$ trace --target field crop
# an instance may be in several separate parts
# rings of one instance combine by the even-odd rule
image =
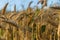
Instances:
[[[60,30],[59,31],[60,27],[60,15],[59,17],[60,13],[60,9],[54,8],[52,8],[52,7],[45,10],[44,9],[40,9],[36,7],[36,9],[34,9],[30,7],[31,3],[29,4],[27,9],[26,10],[18,11],[17,13],[16,9],[16,5],[15,4],[14,10],[15,11],[11,12],[6,11],[6,6],[7,8],[8,3],[7,3],[0,13],[0,40],[59,40],[60,38],[60,32],[59,34]]]

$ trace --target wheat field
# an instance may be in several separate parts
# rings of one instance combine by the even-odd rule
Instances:
[[[6,10],[8,3],[7,3],[2,10],[1,12],[0,10],[0,40],[60,40],[60,29],[59,31],[60,27],[60,9],[56,8],[53,8],[51,7],[45,10],[44,9],[40,9],[36,7],[36,9],[31,8],[30,5],[32,3],[29,4],[27,9],[22,11],[17,12],[16,9],[16,4],[14,7],[14,11],[12,12],[9,11],[8,13]]]

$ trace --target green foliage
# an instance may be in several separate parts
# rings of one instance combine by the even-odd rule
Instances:
[[[37,7],[35,11],[35,16],[37,16],[40,11],[39,7],[38,9]]]
[[[41,27],[41,31],[42,33],[45,32],[46,26],[47,25],[42,25]]]

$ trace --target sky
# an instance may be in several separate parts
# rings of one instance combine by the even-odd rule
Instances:
[[[24,9],[26,9],[27,8],[30,1],[34,1],[33,2],[31,6],[32,7],[36,6],[38,1],[40,0],[0,0],[0,11],[8,1],[8,4],[9,2],[7,9],[8,10],[13,11],[14,9],[14,5],[16,5],[16,9],[18,10],[22,10],[21,4],[22,5],[24,5]],[[47,4],[48,2],[48,6],[50,6],[54,4],[55,3],[56,3],[60,4],[60,1],[58,0],[48,0]],[[39,4],[38,7],[41,7],[41,4]]]

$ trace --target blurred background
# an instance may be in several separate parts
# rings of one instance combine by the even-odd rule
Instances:
[[[24,5],[24,9],[26,9],[27,8],[30,1],[34,1],[33,2],[31,6],[33,8],[38,4],[36,3],[40,0],[0,0],[0,11],[8,1],[8,4],[9,2],[7,9],[7,10],[11,11],[15,10],[13,9],[15,4],[16,6],[17,11],[22,10],[22,7],[20,6]],[[48,7],[54,4],[56,4],[60,5],[60,0],[48,0],[47,4],[48,2],[47,6],[48,4]],[[38,7],[41,8],[41,4],[39,4]]]

